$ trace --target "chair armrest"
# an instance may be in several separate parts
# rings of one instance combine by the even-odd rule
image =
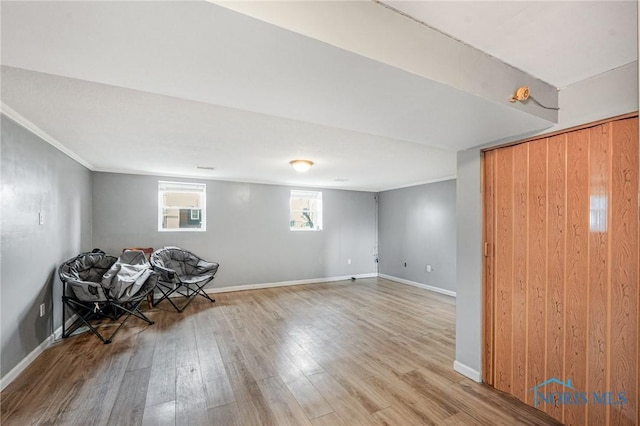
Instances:
[[[199,260],[196,266],[196,269],[201,273],[209,272],[211,271],[216,272],[219,266],[219,264],[215,262],[210,262],[203,260]]]
[[[174,270],[161,266],[153,264],[153,270],[160,273],[163,279],[164,278],[165,278],[169,280],[173,280],[176,276],[176,272]]]
[[[96,302],[105,301],[109,299],[108,293],[103,286],[101,282],[85,281],[74,279],[65,279],[61,281],[67,285],[63,291],[63,297],[69,297],[88,302]],[[68,295],[66,290],[72,292],[73,296]]]
[[[151,273],[144,283],[139,291],[133,298],[136,299],[144,298],[145,297],[154,290],[158,282],[160,274],[156,271],[152,271]]]
[[[70,278],[67,278],[60,280],[64,283],[78,285],[95,286],[99,286],[103,287],[101,282],[89,281],[85,281],[77,279]]]

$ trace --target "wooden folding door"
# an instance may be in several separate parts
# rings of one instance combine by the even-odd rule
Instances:
[[[539,139],[486,151],[483,160],[484,234],[485,241],[484,318],[485,337],[483,375],[487,383],[545,411],[567,425],[640,425],[638,408],[640,373],[638,340],[639,326],[639,203],[638,118],[626,117]]]

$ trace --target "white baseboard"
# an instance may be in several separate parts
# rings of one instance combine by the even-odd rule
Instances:
[[[53,336],[54,341],[56,341],[62,338],[63,328],[63,326],[60,326],[54,331]],[[70,318],[68,318],[64,326],[66,328],[67,328],[73,324],[76,320],[78,318],[77,314],[73,314]]]
[[[62,338],[63,328],[63,326],[60,326],[54,331],[53,336],[54,341],[58,340]],[[69,319],[68,321],[67,319],[67,324],[71,324]]]
[[[0,380],[0,391],[4,390],[6,386],[7,386],[21,373],[42,353],[53,343],[54,339],[54,335],[53,334],[48,337],[30,353],[12,369],[4,376]]]
[[[48,337],[30,353],[19,363],[4,376],[0,380],[0,391],[3,390],[42,353],[56,341],[62,338],[63,327],[60,326]],[[66,321],[67,326],[71,325],[77,317],[75,314]]]
[[[378,276],[382,278],[404,284],[425,289],[452,297],[456,297],[456,292],[449,290],[433,286],[412,281],[396,277],[380,273]]]
[[[207,293],[211,294],[229,292],[260,289],[286,286],[290,286],[310,284],[334,282],[348,280],[353,277],[357,279],[369,278],[373,278],[377,277],[378,273],[370,273],[366,274],[359,274],[333,277],[298,280],[268,283],[252,284],[235,286],[212,288],[205,289]]]
[[[476,382],[481,383],[482,381],[480,372],[456,360],[453,364],[453,369],[457,372],[470,379]]]

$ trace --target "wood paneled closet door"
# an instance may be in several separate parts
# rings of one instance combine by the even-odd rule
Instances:
[[[638,115],[588,126],[548,137],[487,151],[483,154],[484,243],[484,347],[483,378],[488,384],[546,412],[567,425],[640,425],[639,393],[640,369],[639,326],[640,322],[639,167]]]

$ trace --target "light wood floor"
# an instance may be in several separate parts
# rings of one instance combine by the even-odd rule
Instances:
[[[1,394],[1,424],[6,425],[50,424],[71,425],[192,425],[420,425],[542,425],[557,424],[542,413],[488,387],[475,383],[453,371],[455,299],[378,278],[355,281],[218,294],[214,305],[199,297],[182,315],[163,304],[147,313],[157,324],[148,327],[135,318],[123,329],[112,344],[104,345],[87,333],[66,339],[46,351]]]

